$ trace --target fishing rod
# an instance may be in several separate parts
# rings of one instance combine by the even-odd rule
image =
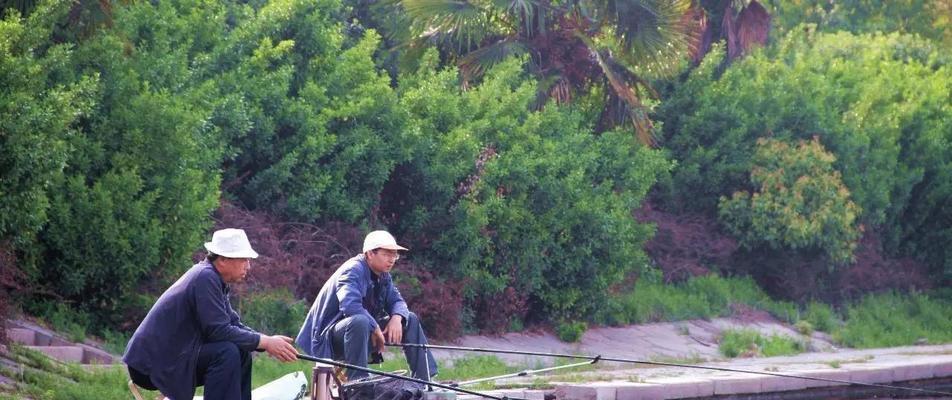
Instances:
[[[946,396],[952,396],[952,392],[948,392],[903,386],[859,382],[828,378],[813,377],[762,371],[755,371],[718,367],[683,364],[664,362],[604,357],[600,355],[594,357],[590,356],[559,353],[552,353],[497,349],[421,344],[400,344],[388,343],[387,346],[400,347],[410,347],[478,352],[504,354],[526,355],[547,357],[597,360],[612,362],[640,364],[722,371],[727,372],[735,372],[762,375],[818,381],[896,390],[904,390]]]
[[[381,371],[345,363],[329,359],[314,357],[298,353],[296,355],[298,359],[316,362],[339,367],[402,380],[440,388],[466,394],[473,395],[495,400],[528,400],[528,399],[504,396],[500,397],[489,394],[443,384]]]
[[[525,370],[513,373],[477,379],[456,383],[454,386],[465,386],[483,382],[516,377],[523,377],[545,372],[576,367],[586,365],[591,365],[596,363],[601,359],[597,357],[594,360],[583,362],[551,367],[532,370]]]

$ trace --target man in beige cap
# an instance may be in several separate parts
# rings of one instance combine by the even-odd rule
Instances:
[[[362,253],[344,262],[325,283],[316,298],[295,341],[307,353],[316,357],[343,360],[347,363],[362,367],[367,367],[370,351],[383,352],[385,343],[428,344],[418,317],[409,311],[406,303],[392,281],[390,273],[395,263],[400,257],[399,251],[407,251],[405,247],[398,245],[392,235],[385,231],[375,231],[368,234],[364,240]],[[437,367],[429,350],[413,347],[405,347],[404,351],[413,376],[419,379],[428,380],[437,373]],[[349,380],[366,377],[367,373],[349,369],[346,374]]]
[[[280,361],[296,361],[296,352],[289,337],[276,335],[272,336],[261,334],[243,325],[229,302],[230,284],[242,281],[250,267],[250,260],[259,256],[252,248],[244,231],[239,229],[224,229],[215,232],[211,242],[204,243],[208,253],[206,259],[191,268],[162,294],[130,339],[123,359],[134,382],[145,389],[158,390],[171,400],[192,400],[196,386],[204,386],[204,398],[211,400],[251,400],[251,351],[264,350]]]

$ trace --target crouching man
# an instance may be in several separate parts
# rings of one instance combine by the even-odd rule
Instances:
[[[383,352],[387,343],[428,344],[418,317],[408,310],[408,306],[393,283],[390,274],[395,263],[400,257],[399,251],[408,250],[397,244],[392,235],[385,231],[373,231],[365,237],[362,253],[344,262],[322,287],[313,304],[296,339],[298,346],[311,356],[339,360],[361,367],[367,367],[369,354]],[[413,376],[418,379],[428,380],[437,373],[437,367],[428,349],[405,347],[404,352]],[[348,381],[367,377],[367,373],[354,370],[347,370]]]
[[[263,350],[279,360],[286,362],[296,360],[296,352],[289,337],[260,334],[241,323],[229,300],[229,284],[242,281],[250,267],[250,260],[259,256],[251,247],[244,231],[239,229],[225,229],[214,232],[211,242],[205,243],[208,254],[206,259],[192,267],[161,295],[130,339],[123,360],[127,364],[131,379],[139,386],[149,390],[158,390],[171,400],[192,400],[197,386],[204,386],[204,398],[210,400],[251,400],[251,350]]]

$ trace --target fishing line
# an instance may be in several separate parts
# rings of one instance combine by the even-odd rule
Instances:
[[[770,372],[753,371],[720,367],[704,366],[663,362],[604,357],[599,355],[594,357],[590,356],[512,350],[492,349],[468,347],[418,344],[398,344],[388,343],[387,346],[400,347],[414,347],[436,349],[505,354],[527,355],[560,358],[587,359],[614,362],[652,365],[733,372],[810,380],[843,384],[874,387],[886,389],[913,391],[923,393],[947,396],[952,396],[952,392],[948,392],[902,386],[858,382],[838,379],[803,376]]]

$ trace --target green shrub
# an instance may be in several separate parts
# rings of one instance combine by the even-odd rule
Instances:
[[[782,0],[773,3],[776,12],[771,13],[776,28],[783,32],[815,25],[817,29],[829,32],[844,30],[855,33],[898,32],[917,34],[947,46],[952,45],[952,22],[948,17],[952,9],[952,5],[942,1],[906,1],[894,2],[858,1],[842,1],[835,4],[825,0]]]
[[[404,113],[400,109],[389,77],[375,66],[373,55],[379,48],[379,36],[370,29],[354,43],[346,43],[337,17],[343,7],[339,0],[277,0],[240,7],[228,18],[235,18],[233,31],[225,31],[203,72],[213,83],[214,96],[212,121],[221,131],[225,144],[224,181],[235,183],[228,190],[247,207],[269,210],[297,221],[343,221],[358,223],[366,221],[379,200],[379,193],[397,163],[407,159],[410,147],[405,145]]]
[[[562,341],[572,343],[580,340],[587,329],[587,323],[580,321],[570,322],[566,321],[559,323],[556,327],[556,334]]]
[[[846,346],[860,348],[867,348],[912,345],[919,339],[927,339],[929,343],[946,343],[952,341],[952,303],[945,300],[934,299],[924,294],[901,295],[896,293],[886,293],[865,296],[859,303],[847,307],[844,327],[833,333],[834,339]]]
[[[418,255],[455,278],[472,282],[464,288],[468,306],[476,308],[474,322],[499,324],[491,329],[506,330],[513,316],[520,318],[527,312],[553,320],[576,319],[594,314],[611,303],[604,293],[627,273],[637,271],[646,260],[640,246],[650,235],[651,229],[630,217],[658,176],[672,166],[660,152],[640,146],[628,132],[608,132],[595,136],[590,122],[579,109],[552,104],[537,112],[532,109],[537,84],[525,77],[521,60],[510,60],[489,70],[481,84],[462,92],[457,71],[435,69],[436,53],[431,53],[417,73],[405,75],[399,95],[405,108],[410,111],[408,146],[412,146],[412,160],[401,165],[382,197],[402,199],[382,204],[381,215],[399,215],[394,231],[427,240]],[[521,296],[528,306],[506,311],[514,315],[499,315],[493,301],[505,294],[508,287]],[[494,319],[479,317],[494,312]]]
[[[39,5],[29,18],[21,18],[17,12],[0,12],[0,80],[4,86],[0,94],[0,184],[0,240],[10,239],[18,251],[32,253],[37,251],[36,235],[48,221],[51,197],[57,190],[53,183],[60,178],[73,150],[70,145],[70,136],[77,134],[77,123],[91,111],[98,78],[91,76],[76,80],[64,79],[63,74],[72,57],[72,44],[53,41],[51,30],[69,9],[71,3],[64,1],[48,1]],[[36,265],[20,264],[34,274]]]
[[[813,325],[809,321],[803,320],[799,320],[794,326],[798,333],[808,337],[812,335],[814,331]]]
[[[949,108],[952,74],[947,53],[933,43],[913,36],[894,34],[819,34],[807,29],[792,30],[774,46],[747,57],[721,71],[722,50],[714,50],[658,110],[665,134],[662,141],[679,163],[665,187],[666,205],[713,214],[719,198],[749,187],[757,140],[761,138],[795,142],[816,137],[835,158],[833,165],[860,211],[857,222],[880,232],[887,252],[912,256],[929,262],[938,278],[952,273],[948,245],[952,228],[938,221],[948,221],[949,211],[942,201],[952,195],[952,154],[946,147],[952,127]],[[760,231],[760,240],[781,242],[781,232]],[[826,232],[806,229],[813,243],[823,243]],[[783,220],[763,214],[775,222]]]
[[[819,249],[833,262],[842,264],[851,261],[861,230],[856,221],[860,211],[852,201],[849,192],[841,182],[839,173],[831,167],[835,159],[815,138],[810,142],[802,141],[795,147],[781,141],[766,139],[758,139],[751,172],[752,192],[737,191],[730,198],[721,197],[718,208],[721,220],[744,247],[751,248],[766,246],[777,251],[785,248],[797,250]]]
[[[293,295],[286,289],[278,289],[273,291],[263,292],[254,292],[242,296],[237,305],[238,311],[245,325],[266,334],[279,334],[292,337],[296,336],[307,313],[309,305],[302,300],[295,299]]]
[[[36,243],[22,263],[34,287],[60,295],[63,303],[88,314],[98,326],[116,326],[127,312],[139,285],[149,279],[173,275],[187,267],[191,253],[202,240],[210,223],[208,215],[218,204],[220,146],[216,146],[206,123],[210,111],[195,98],[202,89],[191,80],[189,55],[182,41],[196,36],[185,28],[185,21],[208,21],[211,16],[177,10],[169,3],[136,3],[116,8],[112,27],[92,31],[80,41],[63,43],[70,57],[46,64],[43,74],[52,74],[47,84],[60,88],[61,110],[72,116],[61,120],[65,135],[60,142],[38,138],[33,142],[55,152],[62,145],[70,150],[66,159],[52,153],[48,156],[63,172],[49,177],[40,164],[35,169],[53,194],[47,197],[34,192],[32,204],[48,208]],[[70,103],[82,98],[63,89],[88,84],[88,113]],[[45,22],[46,26],[64,25],[69,4],[62,4],[60,20]],[[60,51],[45,45],[30,47]],[[42,301],[44,294],[27,300]]]
[[[771,335],[768,337],[763,337],[758,331],[747,329],[739,329],[737,330],[725,330],[722,335],[719,341],[719,351],[726,357],[731,358],[742,356],[750,357],[757,356],[763,356],[767,357],[797,354],[803,352],[805,347],[803,343],[788,337],[781,335]]]
[[[822,332],[831,333],[837,326],[837,318],[835,313],[832,308],[828,305],[816,302],[810,302],[806,307],[803,315],[803,319],[808,322],[817,330]]]

